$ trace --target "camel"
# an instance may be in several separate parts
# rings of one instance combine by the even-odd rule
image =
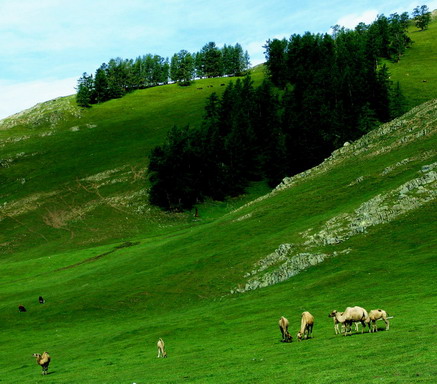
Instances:
[[[344,323],[342,324],[338,321],[336,317],[333,317],[334,326],[334,330],[336,335],[340,333],[344,333],[345,329],[345,327]],[[358,332],[359,325],[358,327],[358,324],[360,323],[355,322],[355,331]],[[341,315],[343,315],[343,312],[337,312]],[[340,323],[341,325],[341,330],[340,327]]]
[[[327,317],[332,317],[336,319],[339,323],[345,326],[345,337],[348,333],[352,334],[351,327],[352,323],[356,323],[361,322],[362,326],[363,326],[362,333],[364,333],[364,329],[369,322],[369,317],[367,312],[365,309],[358,306],[353,307],[347,307],[345,311],[341,313],[335,310],[332,311]]]
[[[375,310],[371,310],[369,313],[369,331],[372,332],[377,332],[378,330],[376,325],[376,321],[378,320],[382,320],[385,322],[386,326],[386,331],[390,330],[389,329],[389,321],[388,319],[393,317],[388,317],[387,312],[381,309],[377,309]]]
[[[157,358],[161,357],[166,358],[167,356],[167,354],[165,350],[165,345],[163,340],[161,339],[163,338],[159,338],[158,343],[157,341],[158,354]]]
[[[279,321],[279,327],[282,335],[282,339],[281,342],[290,342],[292,341],[292,337],[289,333],[288,331],[289,321],[284,317],[282,315]]]
[[[35,353],[33,355],[36,359],[36,363],[42,367],[42,375],[47,375],[48,373],[48,367],[51,360],[51,359],[50,355],[46,352],[43,352],[43,354]]]
[[[314,323],[314,317],[308,312],[306,311],[302,313],[301,322],[301,326],[300,330],[297,335],[298,342],[299,340],[300,342],[303,338],[307,339],[311,337]]]

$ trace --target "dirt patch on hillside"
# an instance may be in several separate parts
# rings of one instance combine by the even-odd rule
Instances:
[[[54,271],[57,272],[74,268],[84,264],[90,263],[98,260],[121,249],[135,246],[141,243],[137,242],[126,242],[122,244],[117,246],[116,246],[111,250],[98,255],[92,257],[81,261],[77,263],[57,269],[57,270]]]

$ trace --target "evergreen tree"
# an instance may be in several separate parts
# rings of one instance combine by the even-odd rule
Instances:
[[[417,6],[413,11],[413,15],[415,22],[416,27],[421,29],[422,31],[426,29],[427,29],[428,26],[431,20],[431,12],[429,12],[429,10],[428,6],[424,5],[420,6]]]
[[[197,52],[194,57],[195,68],[196,74],[197,77],[202,78],[206,76],[205,70],[204,67],[204,56],[202,52]]]
[[[272,84],[267,79],[255,90],[255,109],[254,114],[255,148],[258,159],[255,164],[259,163],[259,175],[266,179],[271,187],[277,185],[287,173],[286,170],[286,157],[285,136],[282,132],[279,115],[279,101],[277,96],[274,92]]]
[[[105,101],[109,99],[109,86],[106,72],[107,70],[107,66],[104,62],[104,64],[102,64],[100,68],[96,71],[94,83],[95,85],[95,99],[97,103],[100,103]]]
[[[108,91],[109,99],[119,98],[123,96],[126,92],[124,81],[125,74],[123,74],[122,58],[118,58],[116,59],[111,59],[108,63],[107,71],[108,87]]]
[[[202,48],[201,53],[203,61],[202,65],[204,74],[208,77],[216,77],[221,76],[223,72],[223,68],[222,55],[221,51],[219,50],[214,42],[210,42]]]
[[[391,85],[389,72],[387,67],[384,63],[377,73],[377,79],[375,93],[375,103],[373,107],[378,120],[382,122],[386,122],[390,120],[390,83]]]
[[[94,101],[95,97],[94,84],[93,76],[86,73],[83,73],[82,77],[79,78],[77,87],[76,100],[77,104],[82,107],[89,107]]]
[[[404,12],[403,14],[399,15],[396,13],[390,15],[389,20],[390,41],[389,48],[389,54],[391,58],[395,61],[399,61],[401,56],[412,42],[407,33],[408,23],[409,22],[408,13]]]
[[[172,58],[170,66],[170,76],[172,80],[179,83],[179,85],[186,86],[190,84],[194,77],[194,73],[195,69],[193,56],[185,50],[181,50],[178,54],[175,54]]]
[[[397,82],[395,87],[391,89],[390,94],[389,109],[390,107],[390,118],[393,119],[398,117],[402,115],[406,112],[406,101],[404,96],[401,90],[399,82]]]
[[[266,50],[265,54],[266,56],[266,67],[269,74],[269,78],[275,86],[282,88],[286,85],[287,81],[287,46],[288,44],[286,39],[278,40],[277,38],[272,40],[268,40],[264,47]]]
[[[201,148],[202,163],[204,170],[204,176],[202,179],[202,189],[204,196],[209,196],[216,200],[223,200],[228,193],[226,177],[226,171],[225,158],[223,150],[223,138],[220,134],[220,101],[216,93],[212,93],[209,98],[205,107],[205,112],[203,120],[198,144]]]
[[[178,211],[191,208],[197,202],[201,199],[201,184],[203,175],[201,169],[202,160],[199,155],[198,147],[193,144],[196,142],[197,131],[191,131],[188,126],[181,128],[174,126],[168,133],[166,141],[163,146],[156,147],[152,150],[150,158],[149,171],[151,186],[149,197],[152,204],[157,205],[165,209]]]

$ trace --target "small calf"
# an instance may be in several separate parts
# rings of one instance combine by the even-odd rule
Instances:
[[[292,336],[291,336],[288,331],[289,324],[289,320],[282,316],[281,317],[278,323],[279,323],[279,327],[281,332],[282,338],[281,342],[292,342]]]
[[[46,352],[43,352],[43,354],[35,353],[33,355],[36,359],[36,363],[42,367],[42,375],[47,375],[48,373],[48,367],[51,360],[51,359],[50,355]]]
[[[158,343],[157,341],[158,357],[157,355],[158,359],[160,357],[166,358],[167,356],[167,354],[165,350],[165,345],[163,340],[161,339],[163,338],[159,338]]]
[[[19,312],[26,312],[26,308],[22,305],[19,305],[18,308]]]

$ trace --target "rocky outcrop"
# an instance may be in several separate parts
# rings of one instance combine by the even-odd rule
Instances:
[[[0,130],[4,130],[12,128],[16,126],[25,126],[30,129],[34,129],[44,125],[44,126],[49,125],[50,127],[54,127],[60,122],[70,117],[80,118],[82,113],[80,108],[76,105],[73,95],[66,97],[61,97],[45,102],[37,104],[31,108],[25,110],[4,119],[0,121]]]
[[[254,264],[252,270],[244,275],[246,282],[232,290],[231,293],[243,292],[275,284],[284,281],[310,267],[318,264],[329,258],[354,251],[350,249],[340,251],[335,248],[350,238],[365,233],[372,227],[388,223],[435,200],[437,196],[437,162],[432,162],[422,166],[411,179],[388,191],[380,193],[365,201],[352,211],[343,213],[331,218],[316,228],[310,228],[301,233],[301,241],[297,244],[286,243],[279,245],[277,249]],[[359,156],[363,158],[376,156],[393,150],[423,137],[435,134],[437,130],[437,100],[434,100],[412,110],[401,118],[384,125],[360,139],[335,151],[325,162],[314,168],[289,178],[285,178],[275,190],[240,208],[235,212],[265,199],[310,178],[323,174],[351,156]],[[436,151],[430,150],[413,157],[404,159],[386,167],[380,174],[381,177],[388,177],[394,172],[419,160],[435,159]],[[366,180],[365,175],[350,181],[348,186],[352,187]],[[251,219],[249,213],[236,220]]]

